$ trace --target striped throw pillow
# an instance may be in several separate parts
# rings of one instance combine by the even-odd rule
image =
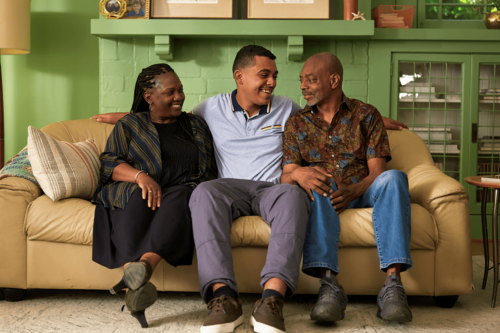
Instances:
[[[30,126],[28,128],[28,157],[31,163],[33,173],[41,188],[48,197],[55,201],[66,198],[73,197],[85,199],[91,199],[96,191],[100,176],[100,170],[101,164],[99,158],[99,151],[92,138],[82,142],[72,143],[59,141],[54,139],[40,130]]]

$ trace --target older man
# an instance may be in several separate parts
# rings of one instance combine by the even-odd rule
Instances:
[[[373,224],[381,270],[387,272],[387,279],[377,298],[378,316],[388,321],[409,322],[412,317],[399,273],[412,267],[410,253],[410,197],[406,173],[396,170],[386,171],[386,163],[391,159],[388,138],[381,115],[374,106],[349,98],[342,91],[343,68],[338,58],[331,53],[320,53],[307,60],[300,75],[301,89],[308,106],[290,118],[285,129],[283,171],[281,182],[300,185],[312,199],[311,212],[304,248],[303,272],[309,275],[322,278],[318,300],[311,313],[311,319],[318,321],[337,321],[343,319],[348,300],[343,288],[339,285],[335,276],[338,272],[338,246],[340,231],[339,214],[346,209],[357,208],[373,208]]]

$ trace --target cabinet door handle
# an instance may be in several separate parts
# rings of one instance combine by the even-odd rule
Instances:
[[[472,128],[471,133],[472,139],[472,143],[477,143],[477,139],[478,133],[477,123],[472,123]]]

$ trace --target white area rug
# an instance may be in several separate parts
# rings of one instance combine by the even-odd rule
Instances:
[[[160,292],[158,301],[145,312],[151,327],[147,329],[141,329],[139,324],[127,311],[119,312],[122,302],[120,297],[111,295],[105,291],[29,290],[24,301],[16,303],[0,301],[0,332],[184,332],[199,332],[199,328],[208,313],[198,293],[182,293]],[[287,333],[323,332],[500,332],[500,296],[495,309],[490,308],[493,280],[491,270],[486,290],[481,289],[484,258],[479,256],[473,257],[474,267],[474,283],[476,290],[473,294],[460,297],[454,308],[450,309],[437,308],[431,297],[409,297],[409,303],[413,313],[413,322],[406,324],[387,323],[376,317],[375,296],[350,296],[345,319],[333,325],[319,325],[309,320],[309,314],[316,300],[316,295],[298,295],[286,300],[284,310]],[[254,294],[242,294],[245,319],[243,324],[235,330],[236,333],[253,332],[249,320],[253,305],[260,295]]]

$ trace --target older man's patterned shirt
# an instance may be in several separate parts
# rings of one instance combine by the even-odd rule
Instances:
[[[334,116],[330,125],[318,116],[316,107],[307,107],[290,118],[285,128],[283,166],[293,163],[303,166],[319,166],[333,175],[337,186],[340,182],[346,185],[358,183],[368,176],[369,172],[367,161],[373,158],[381,158],[385,157],[387,162],[391,159],[388,137],[381,115],[375,107],[355,99],[350,99],[343,95],[343,101],[338,112]]]

